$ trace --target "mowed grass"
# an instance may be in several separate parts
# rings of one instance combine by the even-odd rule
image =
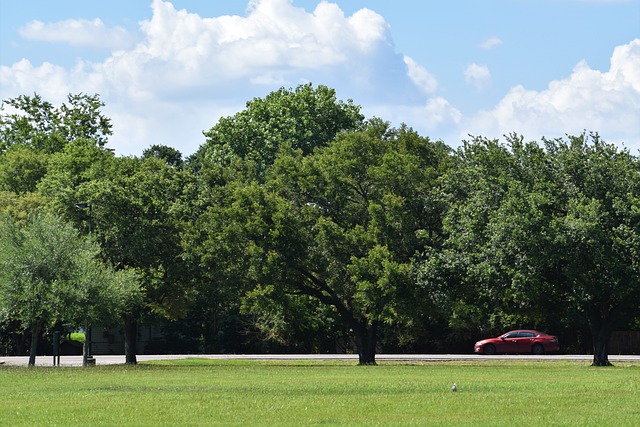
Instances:
[[[435,362],[416,364],[381,363],[377,366],[357,366],[348,362],[285,362],[213,361],[191,359],[187,360],[131,366],[98,366],[94,368],[34,368],[0,367],[0,426],[376,426],[565,426],[640,426],[640,364],[619,364],[615,367],[597,368],[574,362]],[[458,383],[458,393],[451,392],[453,382]]]

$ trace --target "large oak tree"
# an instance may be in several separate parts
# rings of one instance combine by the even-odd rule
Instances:
[[[444,145],[419,136],[409,128],[393,129],[380,120],[373,120],[360,130],[342,133],[322,147],[305,156],[303,150],[281,145],[273,166],[267,170],[264,184],[254,180],[235,182],[227,186],[224,201],[211,207],[200,219],[212,232],[202,244],[223,278],[226,274],[255,297],[257,293],[282,304],[292,302],[291,296],[305,295],[332,309],[353,334],[361,364],[374,364],[379,326],[407,321],[414,295],[411,261],[439,232],[439,212],[437,206],[428,203],[429,197],[449,152]],[[263,308],[274,307],[264,303]]]

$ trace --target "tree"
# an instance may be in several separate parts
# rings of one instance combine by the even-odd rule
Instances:
[[[340,132],[353,130],[362,125],[363,116],[351,101],[343,102],[336,99],[335,91],[324,86],[314,87],[310,84],[298,86],[295,90],[281,89],[268,95],[263,99],[257,98],[247,103],[247,108],[234,116],[223,118],[205,134],[207,141],[187,162],[188,166],[199,179],[198,195],[190,201],[190,212],[198,220],[187,224],[184,244],[185,250],[184,259],[197,267],[193,285],[200,301],[210,301],[215,307],[209,307],[204,323],[211,329],[226,321],[218,318],[222,312],[227,317],[235,316],[240,320],[240,297],[248,290],[241,276],[246,272],[242,244],[232,227],[217,228],[217,223],[228,224],[227,215],[235,222],[232,199],[245,191],[248,197],[255,195],[252,181],[265,182],[266,172],[273,164],[281,146],[289,146],[299,150],[305,155],[311,154],[316,147],[324,146]],[[210,330],[203,335],[212,335]]]
[[[117,158],[105,146],[111,133],[111,121],[99,111],[103,104],[97,95],[68,95],[68,101],[57,108],[42,100],[40,96],[23,96],[9,100],[4,104],[19,112],[1,115],[0,123],[0,199],[11,202],[11,206],[1,209],[23,219],[34,206],[73,222],[78,229],[87,228],[87,214],[75,207],[80,202],[93,205],[93,236],[102,248],[101,256],[105,263],[113,265],[121,277],[112,281],[123,281],[129,270],[135,270],[144,286],[143,298],[134,298],[120,313],[125,321],[126,353],[127,363],[135,363],[137,322],[141,312],[148,310],[166,317],[183,316],[189,293],[183,291],[187,275],[179,256],[182,250],[180,244],[181,228],[191,215],[188,204],[180,198],[184,192],[192,191],[189,171],[182,168],[182,155],[171,147],[155,146],[146,151],[143,158]]]
[[[294,91],[282,88],[267,95],[264,99],[256,98],[246,104],[246,109],[230,117],[221,118],[215,126],[204,133],[208,140],[191,159],[192,164],[204,162],[227,166],[234,157],[253,162],[260,175],[273,163],[281,144],[286,143],[308,155],[316,148],[324,145],[342,131],[355,129],[363,122],[363,116],[359,113],[360,108],[354,105],[351,100],[345,102],[337,100],[334,90],[321,85],[315,88],[311,84],[299,85]]]
[[[83,236],[71,225],[54,216],[42,214],[33,216],[22,226],[5,216],[0,223],[0,307],[3,317],[16,321],[23,328],[31,332],[30,366],[35,365],[39,335],[47,327],[59,322],[73,322],[79,326],[112,316],[124,302],[137,293],[137,282],[131,273],[117,274],[97,258],[100,250],[99,246],[88,237]]]
[[[555,166],[560,172],[566,203],[561,214],[556,216],[552,226],[556,233],[556,246],[562,255],[557,265],[562,274],[562,280],[558,285],[567,301],[587,319],[591,330],[594,348],[593,365],[601,366],[610,364],[608,358],[608,343],[611,333],[640,314],[640,198],[640,164],[637,157],[601,140],[597,134],[568,137],[568,141],[546,141],[547,148],[555,160]]]
[[[234,283],[244,283],[245,288],[257,291],[273,286],[272,297],[306,295],[333,309],[338,317],[350,328],[355,338],[361,364],[374,364],[379,325],[403,321],[412,300],[411,259],[439,233],[438,209],[425,203],[425,197],[431,190],[447,155],[445,146],[420,137],[410,129],[391,130],[386,123],[374,119],[363,130],[342,134],[305,157],[302,149],[281,149],[272,167],[267,171],[265,183],[236,181],[228,186],[225,201],[212,206],[201,218],[213,232],[203,244],[220,272],[226,272]],[[293,301],[289,298],[277,300],[281,304]]]
[[[57,108],[34,93],[34,96],[23,96],[3,101],[0,117],[0,205],[0,211],[10,213],[14,218],[25,220],[29,214],[39,211],[48,201],[51,188],[59,195],[59,187],[68,188],[70,177],[78,174],[79,169],[86,170],[99,156],[114,156],[109,151],[103,149],[111,132],[111,122],[99,111],[103,104],[97,95],[68,95],[67,101]],[[58,182],[51,182],[39,188],[50,167],[65,172],[58,174]],[[61,165],[58,154],[67,151],[67,162]],[[66,200],[67,209],[71,210],[77,201]],[[89,156],[84,157],[92,147],[95,151]],[[87,146],[91,148],[83,151]]]
[[[112,134],[112,127],[110,119],[103,115],[99,109],[105,105],[100,101],[98,94],[88,95],[84,94],[68,95],[67,102],[56,108],[50,103],[45,101],[37,94],[31,97],[24,95],[3,102],[17,112],[0,115],[0,153],[14,145],[24,145],[44,153],[53,153],[62,150],[65,145],[79,138],[91,139],[98,147],[104,147],[108,141],[108,137]]]
[[[448,210],[443,222],[446,237],[441,249],[425,252],[418,279],[427,289],[426,296],[432,300],[434,307],[439,307],[453,329],[485,334],[495,329],[524,324],[541,322],[547,317],[539,309],[548,305],[531,298],[532,282],[540,278],[527,269],[526,260],[538,255],[535,250],[546,246],[541,242],[533,242],[534,237],[545,236],[536,232],[546,224],[544,215],[551,212],[544,208],[546,186],[554,181],[538,166],[546,160],[540,161],[540,150],[533,144],[522,146],[516,140],[510,150],[496,141],[477,138],[456,152],[455,163],[443,179],[440,198]]]
[[[459,163],[445,179],[445,197],[452,202],[444,222],[448,237],[441,253],[434,255],[422,265],[423,281],[437,291],[433,295],[449,295],[449,301],[468,301],[463,306],[482,306],[486,317],[488,312],[505,324],[525,321],[542,324],[560,313],[568,317],[571,313],[581,314],[590,325],[594,348],[594,365],[608,365],[607,341],[615,328],[636,317],[640,311],[640,298],[637,237],[640,230],[637,205],[640,192],[640,177],[637,159],[625,151],[603,142],[597,134],[544,142],[542,147],[535,143],[524,144],[521,138],[511,135],[508,146],[479,138],[465,145],[458,153]]]
[[[190,214],[186,195],[191,193],[194,187],[193,178],[187,170],[170,166],[162,159],[151,157],[146,159],[134,158],[114,158],[103,164],[105,168],[88,180],[80,182],[77,186],[63,187],[57,203],[69,199],[68,193],[76,200],[90,201],[94,208],[94,234],[102,249],[102,256],[118,270],[132,268],[138,272],[145,291],[138,307],[132,305],[121,313],[124,322],[126,363],[136,363],[136,349],[137,323],[141,314],[148,310],[164,318],[178,318],[184,315],[190,294],[186,289],[191,274],[182,260],[181,236],[184,223],[189,221]],[[64,211],[66,205],[57,205],[59,211]],[[76,220],[80,219],[77,212],[72,212]]]
[[[154,157],[156,158],[163,159],[168,165],[173,166],[180,167],[183,163],[182,156],[181,152],[171,147],[166,146],[162,145],[152,145],[151,147],[143,151],[143,158],[150,158]]]

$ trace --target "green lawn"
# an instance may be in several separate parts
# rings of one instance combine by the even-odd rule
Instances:
[[[538,426],[561,425],[590,426],[640,426],[640,364],[621,364],[607,368],[594,368],[583,363],[563,362],[466,362],[409,364],[383,363],[378,366],[358,366],[343,362],[282,362],[212,361],[191,359],[186,361],[128,366],[100,366],[93,368],[35,368],[0,367],[0,426],[357,426],[479,426]],[[458,393],[451,393],[451,384],[458,383]]]

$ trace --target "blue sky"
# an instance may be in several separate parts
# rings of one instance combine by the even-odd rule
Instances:
[[[53,103],[61,103],[68,93],[98,93],[106,104],[104,112],[113,119],[114,134],[109,145],[122,155],[139,155],[152,144],[165,144],[191,155],[204,141],[201,132],[213,126],[219,118],[242,110],[247,101],[283,86],[290,88],[308,82],[334,87],[340,99],[353,99],[368,117],[377,116],[398,125],[403,121],[424,135],[456,147],[468,134],[499,138],[512,131],[523,135],[527,141],[597,130],[606,141],[620,143],[637,153],[640,148],[640,0],[461,0],[435,1],[409,0],[214,0],[112,0],[108,2],[32,0],[0,1],[0,99],[36,93]]]

